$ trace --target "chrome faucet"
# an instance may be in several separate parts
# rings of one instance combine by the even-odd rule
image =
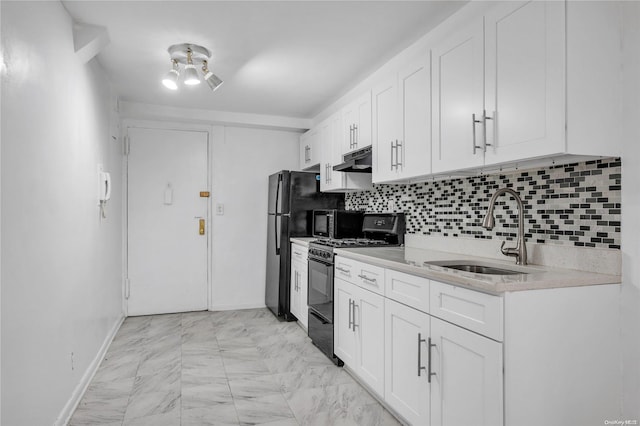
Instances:
[[[488,209],[481,226],[489,230],[493,229],[495,225],[495,221],[493,213],[497,197],[503,194],[507,193],[511,194],[516,201],[518,206],[519,215],[518,226],[518,232],[517,243],[515,247],[511,247],[505,248],[505,241],[502,242],[500,249],[503,255],[508,256],[516,257],[516,264],[521,265],[527,265],[527,254],[524,236],[524,209],[522,201],[517,192],[509,188],[504,188],[497,190],[490,200]]]

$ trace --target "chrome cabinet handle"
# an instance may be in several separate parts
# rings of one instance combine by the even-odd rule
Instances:
[[[375,283],[377,283],[377,280],[374,278],[370,278],[365,275],[358,275],[358,277],[368,282]]]
[[[428,383],[431,383],[431,377],[436,375],[437,374],[432,372],[432,355],[431,348],[437,346],[434,344],[432,344],[432,340],[429,336],[428,341],[428,350],[429,348],[428,355]]]
[[[349,299],[349,324],[348,328],[351,329],[352,327],[353,322],[352,319],[352,299]]]
[[[476,153],[476,149],[483,148],[482,146],[477,146],[476,143],[476,123],[480,123],[483,121],[481,120],[476,120],[476,116],[474,112],[472,115],[472,130],[473,138],[472,136],[473,152],[474,156]]]
[[[396,140],[396,147],[395,145],[396,153],[396,164],[395,166],[397,171],[398,167],[399,166],[403,166],[403,164],[400,159],[402,157],[400,157],[398,152],[401,147],[403,150],[403,146],[402,141]]]
[[[483,116],[482,120],[483,126],[483,142],[484,152],[486,152],[486,147],[488,146],[492,146],[492,144],[487,143],[487,125],[486,121],[489,120],[493,120],[493,118],[486,115],[486,110],[483,110]]]
[[[350,142],[349,140],[350,145],[349,147],[350,149],[353,148],[353,137],[354,139],[353,130],[353,125],[350,125],[349,130],[350,128]]]
[[[303,254],[300,252],[294,251],[294,254],[298,256],[300,256]]]
[[[395,147],[394,141],[391,141],[391,156],[390,154],[391,162],[391,171],[393,171],[394,167],[393,159],[393,155]]]
[[[355,310],[357,306],[354,299],[353,304],[353,315],[352,330],[355,334],[355,328],[359,326],[360,325],[356,324],[356,315]]]
[[[355,124],[353,125],[354,131],[354,148],[357,148],[359,140],[358,126]]]
[[[418,333],[418,369],[417,374],[420,378],[421,374],[421,371],[427,369],[427,367],[422,366],[421,353],[421,345],[427,341],[421,337],[421,333]]]
[[[341,268],[343,267],[337,267],[336,265],[336,270],[337,270],[348,275],[350,275],[350,273],[351,271],[347,269]]]

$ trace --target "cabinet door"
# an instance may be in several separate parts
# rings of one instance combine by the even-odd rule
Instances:
[[[355,293],[358,287],[343,280],[336,278],[334,281],[334,354],[355,371],[356,369],[356,337],[355,330],[353,326],[353,304],[356,300]]]
[[[300,164],[300,169],[303,170],[311,165],[309,157],[310,141],[310,132],[308,131],[300,136],[299,148]]]
[[[432,51],[434,92],[433,101],[433,136],[432,140],[433,154],[432,169],[434,173],[470,168],[482,165],[484,156],[482,148],[474,150],[474,129],[476,134],[475,145],[482,146],[482,128],[472,120],[473,113],[479,121],[483,112],[483,91],[484,87],[483,60],[484,35],[483,30],[483,18],[479,17],[467,24],[460,23],[449,36],[434,44]]]
[[[354,145],[355,139],[354,127],[358,121],[357,114],[357,102],[352,102],[345,106],[342,111],[342,131],[341,152],[343,155],[354,150],[355,149]]]
[[[503,2],[488,11],[485,17],[486,42],[485,47],[486,76],[485,81],[485,102],[487,113],[492,119],[487,124],[489,146],[485,156],[485,164],[492,164],[565,152],[564,125],[565,121],[564,92],[565,47],[564,2],[540,2],[532,1],[527,2]]]
[[[386,298],[385,303],[385,387],[384,398],[387,403],[413,425],[429,425],[429,385],[427,373],[428,354],[429,320],[428,315]]]
[[[431,316],[431,369],[434,374],[431,379],[431,426],[491,426],[503,424],[503,399],[502,344]]]
[[[322,145],[320,139],[319,128],[315,127],[317,128],[312,128],[309,132],[309,153],[308,155],[309,161],[307,162],[308,166],[314,166],[319,164],[321,159],[322,153]]]
[[[388,181],[395,179],[397,175],[397,158],[398,125],[397,76],[394,74],[373,89],[372,95],[373,123],[373,154],[374,152],[372,182]]]
[[[299,306],[300,314],[301,315],[297,316],[298,320],[303,326],[306,329],[308,329],[308,267],[306,263],[302,264],[298,264],[299,278],[299,287],[300,301]]]
[[[357,287],[354,314],[354,326],[356,330],[357,349],[356,374],[380,396],[384,395],[384,297]]]
[[[333,177],[332,174],[333,161],[331,124],[331,120],[327,119],[318,125],[318,140],[322,147],[322,151],[320,159],[320,171],[321,183],[320,187],[321,191],[326,191],[330,189],[330,183]]]
[[[401,132],[400,145],[398,152],[398,164],[399,178],[411,178],[426,175],[431,172],[431,81],[430,52],[425,52],[421,56],[406,64],[399,71],[398,80],[400,107],[400,128]]]
[[[300,270],[298,262],[291,262],[290,289],[290,310],[293,315],[300,320],[301,320],[302,313],[300,309]]]
[[[354,137],[355,139],[355,149],[360,149],[372,144],[372,111],[371,92],[368,91],[357,99],[355,103],[356,118],[357,118]]]

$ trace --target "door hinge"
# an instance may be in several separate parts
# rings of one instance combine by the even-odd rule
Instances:
[[[127,156],[129,155],[130,151],[130,139],[128,135],[124,137],[123,142],[123,147],[124,155]]]
[[[127,278],[125,280],[125,299],[127,299],[128,300],[130,296],[130,280],[131,279]]]

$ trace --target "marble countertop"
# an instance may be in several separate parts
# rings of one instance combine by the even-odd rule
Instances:
[[[505,261],[440,251],[407,247],[371,247],[369,248],[352,248],[334,249],[335,254],[356,260],[450,284],[494,294],[516,291],[620,283],[622,278],[618,275],[610,275],[566,269],[554,268],[535,265],[519,266],[511,259]],[[436,261],[472,261],[477,264],[524,272],[519,274],[509,275],[496,275],[480,274],[456,270],[426,263]]]
[[[290,238],[290,242],[293,244],[298,244],[305,247],[308,247],[309,243],[309,242],[317,240],[317,238],[315,237],[293,237],[295,238]]]

